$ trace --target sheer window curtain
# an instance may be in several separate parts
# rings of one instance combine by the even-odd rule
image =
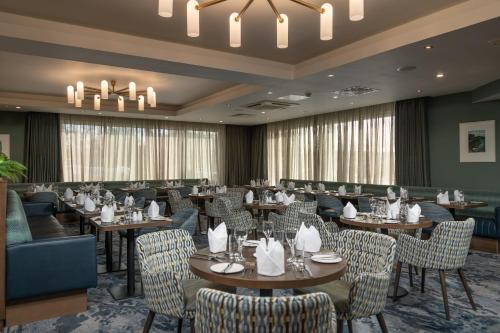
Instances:
[[[213,125],[147,120],[66,115],[60,115],[61,149],[63,176],[64,181],[101,181],[173,179],[180,178],[207,178],[219,182],[224,181],[225,163],[224,154],[225,134],[223,125]]]
[[[303,118],[268,124],[268,169],[271,182],[276,183],[282,178],[290,178],[316,180],[379,184],[393,184],[395,171],[394,130],[394,123],[395,103],[388,103],[379,105]]]

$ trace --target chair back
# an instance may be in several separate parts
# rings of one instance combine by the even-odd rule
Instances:
[[[464,266],[467,257],[474,228],[475,221],[472,217],[464,221],[447,221],[439,223],[434,230],[429,241],[431,245],[429,249],[426,252],[428,268],[443,269],[443,270],[460,268]]]
[[[121,191],[122,190],[118,191],[113,191],[113,194],[115,198],[115,201],[120,202],[122,204],[124,203],[125,199],[127,196],[127,192]]]
[[[179,191],[177,190],[167,190],[167,193],[168,199],[171,205],[174,203],[178,202],[183,199]]]
[[[231,205],[232,209],[238,209],[242,208],[243,204],[243,193],[241,192],[229,192],[225,193],[219,193],[214,195],[214,200],[217,198],[227,198],[231,201]]]
[[[196,302],[195,331],[199,333],[210,333],[214,332],[221,333],[246,332],[306,332],[325,333],[336,332],[336,316],[333,304],[329,296],[324,293],[313,293],[299,296],[279,297],[256,297],[232,294],[205,288],[198,290]]]
[[[441,206],[434,203],[426,202],[421,202],[417,204],[421,207],[421,213],[422,215],[436,223],[440,223],[446,221],[454,221],[454,217],[449,211],[449,210]]]
[[[352,283],[358,274],[365,273],[386,273],[390,275],[392,268],[396,247],[396,240],[389,236],[372,232],[353,230],[346,230],[337,234],[336,251],[348,261],[348,268],[342,279]]]
[[[221,220],[225,223],[227,228],[233,230],[240,229],[244,229],[249,230],[255,228],[254,224],[253,219],[250,213],[246,211],[236,210],[232,210],[232,204],[229,198],[223,197],[218,197],[215,202],[218,210],[220,214]]]
[[[308,202],[296,201],[292,203],[286,208],[284,215],[288,218],[298,218],[298,214],[299,212],[310,213],[316,213],[317,207],[317,201]]]
[[[316,196],[317,204],[320,209],[334,209],[339,217],[342,213],[344,207],[341,201],[337,198],[336,197],[324,194],[317,194]]]
[[[27,201],[31,202],[54,203],[52,204],[57,205],[58,201],[57,193],[53,192],[38,192],[31,195]]]
[[[142,209],[144,208],[146,200],[144,197],[140,197],[136,199],[134,199],[134,204],[135,208]]]
[[[136,192],[132,194],[134,198],[134,200],[137,200],[139,198],[144,197],[146,201],[155,200],[157,199],[157,190],[153,188],[146,188],[148,189],[143,189]]]
[[[331,222],[328,226],[321,217],[315,214],[299,212],[299,220],[303,222],[306,227],[314,226],[319,232],[322,244],[322,248],[331,249],[335,249],[335,241],[336,243],[335,235],[339,232],[339,228],[335,223]]]

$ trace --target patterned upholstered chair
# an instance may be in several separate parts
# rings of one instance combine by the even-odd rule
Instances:
[[[226,227],[231,230],[253,230],[256,234],[256,224],[253,218],[251,213],[245,210],[236,210],[232,209],[232,204],[230,199],[222,197],[216,199],[216,204],[221,216],[221,221],[226,223]]]
[[[216,202],[217,198],[228,198],[231,202],[231,209],[241,209],[243,205],[243,192],[228,192],[226,193],[221,193],[215,194],[212,203],[208,200],[205,201],[205,208],[206,214],[208,218],[210,226],[213,228],[215,223],[215,219],[220,219],[221,215],[218,209]]]
[[[195,208],[193,205],[192,201],[188,198],[183,198],[178,190],[168,190],[167,192],[169,204],[171,208],[171,213],[175,213],[184,209],[191,208]]]
[[[316,214],[317,206],[317,201],[309,202],[305,202],[295,201],[288,206],[285,211],[283,215],[277,214],[273,212],[269,213],[269,221],[273,221],[275,230],[286,230],[290,228],[299,228],[301,224],[298,216],[299,212],[309,213]]]
[[[309,291],[316,292],[325,292],[332,298],[337,314],[337,331],[342,332],[344,319],[348,321],[349,332],[352,332],[352,320],[375,315],[384,333],[388,331],[382,313],[386,300],[389,286],[391,271],[396,249],[396,242],[394,238],[381,234],[355,230],[346,230],[337,234],[336,251],[348,261],[348,267],[346,272],[340,280],[335,281],[308,289],[297,290],[298,294]]]
[[[334,223],[326,223],[320,216],[313,213],[303,213],[299,212],[298,219],[302,222],[308,227],[313,226],[319,231],[322,244],[322,247],[328,249],[336,249],[336,236],[339,232],[339,227]]]
[[[425,269],[437,269],[439,272],[446,317],[449,321],[450,317],[447,295],[445,275],[445,270],[457,270],[472,308],[476,309],[472,296],[471,291],[465,279],[462,269],[465,264],[473,232],[475,221],[471,217],[465,221],[453,221],[441,222],[435,229],[428,240],[419,240],[406,235],[401,235],[398,241],[398,259],[396,273],[395,289],[398,287],[402,263],[406,263],[422,268],[421,280],[422,278],[421,292],[424,292],[425,282]]]
[[[145,301],[149,309],[149,313],[144,328],[144,332],[148,332],[156,314],[162,314],[179,318],[178,331],[181,332],[183,319],[194,320],[196,304],[196,292],[202,288],[213,288],[217,289],[220,287],[208,281],[199,279],[189,270],[189,258],[196,250],[192,237],[186,230],[167,230],[140,235],[136,240]],[[225,288],[225,290],[233,290]]]
[[[344,206],[340,200],[336,197],[324,194],[316,194],[316,198],[319,210],[319,215],[323,217],[331,220],[338,217],[342,214]]]
[[[211,333],[256,332],[301,332],[330,333],[336,331],[335,312],[331,299],[325,293],[315,293],[301,296],[283,297],[256,297],[231,294],[209,289],[200,289],[197,294],[196,303],[196,316],[195,325],[197,333]]]

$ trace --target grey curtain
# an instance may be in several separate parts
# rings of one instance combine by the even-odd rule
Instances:
[[[255,126],[251,127],[251,171],[250,173],[251,179],[268,179],[267,160],[267,125],[263,125]]]
[[[243,126],[227,125],[226,128],[226,170],[227,174],[226,181],[226,185],[240,185],[249,184],[250,180],[251,166],[251,150],[250,146],[251,140],[251,128]]]
[[[27,115],[26,122],[25,154],[24,161],[27,168],[27,182],[56,182],[60,181],[60,165],[61,161],[60,156],[59,115],[57,114],[32,112]]]
[[[428,103],[428,98],[410,99],[396,102],[395,125],[395,160],[396,184],[410,186],[430,186],[429,148],[428,141],[427,109]]]

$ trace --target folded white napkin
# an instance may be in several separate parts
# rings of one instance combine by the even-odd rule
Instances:
[[[449,197],[448,191],[447,191],[443,193],[439,193],[437,196],[437,203],[440,204],[450,204]]]
[[[98,196],[93,200],[96,205],[100,205],[101,203],[100,197]]]
[[[256,184],[256,186],[261,186],[262,184],[261,185],[261,180],[259,179],[257,179]]]
[[[154,218],[158,217],[159,215],[159,207],[157,203],[153,200],[150,205],[148,209],[148,213],[149,217]]]
[[[287,186],[289,190],[291,190],[295,189],[295,182],[289,182]]]
[[[305,192],[309,193],[312,192],[312,185],[305,185]]]
[[[84,207],[85,211],[92,212],[94,212],[96,210],[96,206],[94,202],[88,197],[86,197],[84,203]]]
[[[311,225],[308,229],[302,221],[302,223],[296,236],[296,248],[299,250],[303,250],[307,252],[316,252],[320,251],[322,245],[320,235],[318,229]]]
[[[324,192],[325,190],[325,185],[322,183],[320,183],[316,186],[318,186],[318,190]]]
[[[269,186],[269,182],[270,181],[267,180],[263,181],[262,185],[265,187],[268,187]]]
[[[351,219],[356,217],[357,215],[357,211],[355,207],[350,203],[352,202],[348,202],[343,209],[343,216]]]
[[[360,185],[354,185],[354,193],[359,195],[362,194],[362,186]]]
[[[132,216],[132,220],[135,222],[139,220],[138,219],[137,212],[133,212]]]
[[[143,216],[142,211],[138,211],[137,216],[138,221],[142,221],[143,220]]]
[[[117,211],[118,209],[116,202],[115,203],[114,201],[112,206],[114,211]]]
[[[106,190],[105,196],[104,196],[106,200],[112,200],[114,199],[114,195],[108,190],[107,192]]]
[[[54,186],[50,185],[46,187],[46,192],[52,192],[53,187]]]
[[[227,233],[227,229],[225,223],[220,223],[213,231],[210,227],[207,234],[208,236],[209,246],[210,252],[214,253],[221,252],[225,251],[227,247],[227,240],[228,236]]]
[[[287,206],[294,202],[295,200],[295,194],[292,193],[290,196],[288,196],[285,194],[283,194],[283,204]]]
[[[387,198],[390,200],[394,200],[396,199],[396,195],[392,188],[393,187],[388,187],[387,190]]]
[[[403,187],[400,187],[400,198],[404,199],[408,199],[408,190]]]
[[[281,192],[277,192],[275,195],[275,199],[277,203],[282,203],[283,201],[283,194]]]
[[[387,219],[397,219],[399,218],[400,210],[400,205],[401,199],[398,199],[398,200],[391,204],[387,199],[386,206],[386,213]]]
[[[339,186],[338,190],[338,194],[341,195],[346,195],[347,191],[346,190],[346,186],[344,185],[340,186]]]
[[[134,198],[132,197],[134,196],[130,196],[128,194],[124,201],[124,205],[127,206],[133,206],[135,202]]]
[[[182,182],[180,181],[177,182],[176,181],[174,185],[177,187],[178,187],[182,186]]]
[[[257,186],[256,185],[256,184],[255,180],[251,180],[250,182],[250,186],[253,187]]]
[[[198,186],[193,186],[192,189],[192,194],[198,194]]]
[[[168,181],[166,183],[166,187],[174,187],[174,182]]]
[[[114,221],[114,210],[112,206],[105,205],[102,207],[101,216],[101,221],[103,222],[107,222],[109,223]]]
[[[245,195],[245,201],[248,205],[249,204],[253,203],[254,197],[253,191],[249,190],[251,191],[248,191]]]
[[[37,185],[35,185],[35,192],[44,192],[46,189],[44,184],[43,184],[39,186]]]
[[[64,199],[65,201],[69,201],[73,199],[73,190],[71,188],[67,188],[64,193]]]
[[[273,199],[272,196],[266,196],[265,199],[266,203],[270,204],[268,203],[273,203]]]
[[[272,238],[270,238],[267,247],[265,239],[261,239],[261,241],[256,249],[257,273],[261,275],[272,276],[276,276],[281,275],[285,273],[284,256],[284,249],[282,245],[279,241],[276,241]]]
[[[85,197],[86,198],[84,194],[83,193],[79,193],[75,198],[75,201],[77,205],[84,205],[85,201]]]
[[[408,207],[407,218],[407,222],[411,223],[415,223],[419,222],[421,211],[421,207],[417,204],[416,204],[412,207]]]

